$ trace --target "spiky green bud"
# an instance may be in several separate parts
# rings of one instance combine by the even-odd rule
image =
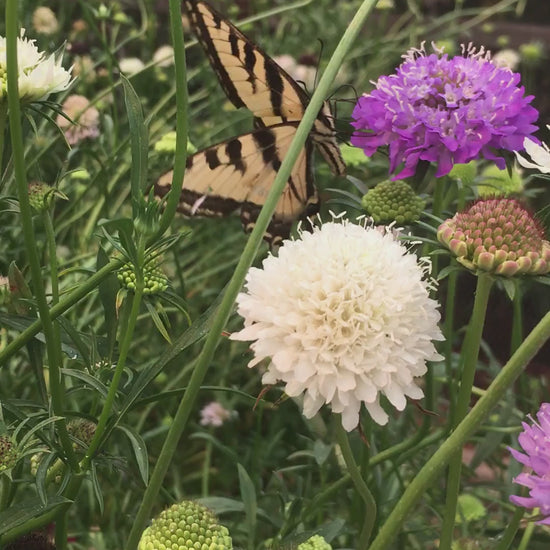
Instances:
[[[399,224],[409,224],[419,219],[425,204],[423,200],[415,194],[412,188],[405,182],[400,180],[396,181],[390,181],[388,180],[380,183],[373,189],[368,192],[362,199],[362,205],[367,212],[374,220],[375,224],[388,224],[395,221]]]
[[[207,508],[195,502],[189,501],[183,501],[170,507],[159,514],[152,522],[151,526],[144,531],[138,545],[138,550],[229,550],[233,549],[232,540],[226,527],[219,524],[215,515]]]
[[[438,240],[450,249],[460,263],[472,271],[479,270],[509,277],[519,274],[542,275],[550,272],[550,242],[544,239],[544,231],[540,225],[520,203],[513,199],[491,199],[478,201],[464,211],[456,214],[439,226],[437,234]]]
[[[461,181],[464,185],[469,186],[473,184],[477,174],[477,162],[474,160],[466,163],[455,164],[449,173],[449,177],[451,177]]]
[[[159,266],[158,257],[155,256],[146,261],[143,272],[145,286],[144,289],[144,294],[156,294],[164,291],[168,288],[168,283],[167,279]],[[127,263],[117,272],[117,277],[122,286],[129,290],[134,291],[136,287],[136,276],[134,267],[131,263]]]
[[[487,510],[481,500],[475,496],[470,494],[462,494],[458,496],[456,516],[455,519],[455,524],[460,524],[483,519],[487,514]]]
[[[75,419],[67,424],[67,430],[69,434],[85,444],[85,445],[89,445],[92,440],[96,430],[96,425],[94,422],[84,419]]]
[[[368,164],[370,162],[370,158],[366,156],[364,152],[361,148],[352,146],[347,144],[343,144],[339,146],[343,159],[348,166],[359,166]]]
[[[304,542],[298,545],[297,550],[332,550],[332,546],[328,543],[326,541],[322,536],[318,535],[314,535]]]
[[[29,183],[28,187],[29,201],[31,206],[35,211],[40,212],[48,209],[50,206],[54,197],[57,193],[56,189],[42,182],[37,181]]]
[[[507,169],[500,170],[496,165],[490,165],[481,172],[482,179],[481,183],[478,187],[478,192],[481,198],[496,197],[505,197],[515,193],[520,193],[523,188],[522,179],[517,169],[512,169],[511,176]]]
[[[6,470],[13,468],[17,462],[19,457],[19,453],[16,444],[9,437],[5,436],[0,436],[0,473]]]

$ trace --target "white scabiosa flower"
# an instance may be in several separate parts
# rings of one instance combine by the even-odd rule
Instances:
[[[170,66],[174,64],[174,51],[172,46],[168,45],[163,45],[156,50],[153,55],[153,60],[157,66],[165,68]]]
[[[253,367],[265,358],[272,359],[262,380],[266,385],[282,381],[289,396],[304,395],[304,415],[309,418],[316,414],[323,404],[330,404],[334,412],[342,414],[342,425],[349,432],[358,425],[362,402],[374,421],[384,426],[389,417],[379,403],[381,393],[399,410],[404,410],[407,396],[417,400],[424,395],[415,379],[426,373],[426,361],[441,359],[431,340],[443,340],[438,324],[440,318],[436,302],[429,297],[430,282],[425,280],[427,264],[419,265],[416,257],[397,241],[392,233],[343,221],[327,223],[310,233],[303,232],[299,241],[286,240],[276,256],[270,255],[264,260],[262,269],[251,268],[246,279],[246,290],[237,297],[238,312],[244,319],[244,329],[230,337],[235,340],[254,341],[251,346],[255,356],[247,366]]]
[[[55,14],[51,8],[44,6],[38,6],[33,13],[32,20],[33,27],[36,32],[46,35],[54,34],[58,31],[59,27],[58,21]]]
[[[526,137],[524,140],[524,148],[527,155],[531,158],[532,162],[528,160],[516,152],[515,152],[518,163],[522,166],[526,168],[536,169],[542,173],[546,174],[550,173],[550,149],[544,142],[540,145],[531,139]],[[550,124],[546,127],[550,129]]]
[[[127,58],[124,58],[119,61],[119,67],[122,74],[132,75],[139,72],[144,69],[145,66],[142,60],[136,57],[131,57]]]
[[[199,423],[203,426],[221,427],[225,421],[229,420],[233,415],[234,411],[229,410],[224,407],[219,402],[213,401],[203,407],[200,412],[201,419]]]
[[[19,95],[22,101],[29,102],[44,100],[52,93],[59,92],[67,89],[71,82],[71,69],[65,70],[61,65],[61,57],[40,52],[36,46],[35,41],[24,37],[24,30],[22,30],[21,35],[17,42],[18,72],[18,81]],[[6,101],[7,83],[6,39],[0,36],[0,102]]]

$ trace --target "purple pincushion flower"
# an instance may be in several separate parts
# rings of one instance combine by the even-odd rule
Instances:
[[[480,157],[494,161],[501,168],[505,168],[505,161],[498,150],[518,151],[524,149],[523,141],[537,129],[532,123],[538,119],[538,111],[529,104],[534,96],[524,96],[524,87],[519,87],[520,75],[507,68],[498,67],[491,62],[489,53],[482,48],[478,51],[470,45],[463,47],[463,55],[450,58],[438,51],[427,56],[423,48],[410,50],[404,57],[405,61],[393,75],[380,77],[373,91],[360,97],[353,111],[355,132],[350,140],[353,145],[363,148],[366,155],[371,157],[379,146],[389,145],[390,173],[402,168],[393,179],[400,179],[414,175],[419,160],[437,163],[437,177],[447,174],[454,164],[465,163]]]
[[[514,482],[529,488],[529,497],[511,496],[510,499],[512,503],[529,509],[538,508],[544,518],[537,523],[550,525],[550,403],[543,403],[537,414],[537,421],[529,417],[533,424],[522,423],[524,430],[518,437],[519,442],[526,454],[511,448],[509,449],[512,455],[517,461],[531,469],[531,473],[522,473],[515,478]]]

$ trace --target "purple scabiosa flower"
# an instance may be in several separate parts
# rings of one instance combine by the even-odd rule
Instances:
[[[454,164],[467,162],[480,157],[494,161],[501,168],[505,168],[505,161],[498,150],[522,151],[524,139],[538,129],[533,124],[539,116],[537,110],[529,104],[534,96],[524,96],[524,88],[519,86],[520,75],[507,68],[496,66],[490,59],[490,54],[482,48],[477,52],[471,45],[463,46],[463,55],[450,58],[434,47],[435,53],[427,55],[422,44],[421,49],[412,49],[404,56],[405,60],[394,75],[380,77],[373,91],[359,98],[352,115],[355,120],[352,124],[356,129],[351,139],[352,144],[363,149],[367,156],[372,156],[379,146],[389,145],[390,173],[400,170],[394,179],[400,179],[414,175],[420,160],[437,163],[437,177],[448,174]]]
[[[524,472],[514,478],[514,482],[529,488],[529,497],[511,496],[509,500],[516,505],[531,509],[538,508],[544,518],[536,523],[550,525],[550,403],[543,403],[538,411],[536,421],[529,415],[532,425],[522,422],[523,431],[518,437],[518,441],[525,453],[509,448],[512,455],[517,461],[531,469],[531,473]]]

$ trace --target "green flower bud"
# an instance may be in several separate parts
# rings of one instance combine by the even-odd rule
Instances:
[[[157,294],[166,290],[168,286],[168,281],[164,274],[158,265],[158,256],[154,256],[146,261],[143,272],[144,278],[144,294]],[[129,290],[135,291],[136,285],[136,277],[134,267],[131,263],[125,263],[117,273],[117,277],[122,286]]]
[[[35,181],[37,182],[31,182],[28,186],[29,201],[31,206],[35,211],[39,212],[47,210],[51,204],[54,196],[57,192],[56,189],[42,182]]]
[[[94,422],[84,419],[76,419],[71,421],[67,425],[67,430],[69,434],[85,444],[87,446],[91,443],[96,429],[96,425]]]
[[[368,192],[362,199],[362,206],[373,219],[376,224],[388,224],[395,221],[399,224],[409,224],[419,219],[421,213],[425,204],[423,200],[415,194],[412,188],[405,181],[390,181],[388,180],[380,183],[373,189]]]
[[[480,499],[473,495],[469,494],[461,494],[458,498],[456,515],[455,520],[455,524],[461,524],[482,519],[487,516],[487,511]]]
[[[490,165],[482,171],[482,182],[478,187],[478,192],[481,198],[496,197],[505,197],[515,193],[520,193],[523,188],[522,179],[517,169],[512,169],[512,174],[510,175],[507,169],[500,170],[496,165]]]
[[[10,438],[6,436],[0,436],[0,473],[6,470],[13,468],[17,462],[19,457],[19,452],[14,441]]]
[[[540,225],[520,203],[513,199],[491,199],[478,201],[464,211],[459,213],[439,226],[437,234],[438,240],[452,251],[459,262],[472,271],[480,270],[508,277],[521,274],[542,275],[550,272],[550,242],[544,239],[544,231]]]
[[[162,512],[152,522],[151,526],[144,531],[138,545],[138,550],[232,550],[232,540],[226,527],[219,524],[215,515],[207,508],[197,503],[190,501],[183,501],[170,507]]]
[[[176,142],[176,131],[170,131],[163,135],[160,140],[157,141],[154,146],[154,150],[159,153],[173,154],[175,152]],[[197,150],[195,146],[188,140],[187,147],[187,154],[194,154]]]
[[[314,535],[307,540],[303,543],[299,544],[297,550],[332,550],[332,546],[328,543],[326,541],[322,536],[318,535]]]
[[[363,149],[346,144],[342,144],[340,147],[341,154],[343,159],[348,166],[359,166],[368,164],[370,162],[370,158],[365,155]]]
[[[449,173],[449,176],[456,179],[461,181],[464,185],[469,186],[473,184],[475,180],[477,173],[477,164],[475,160],[464,164],[455,164]]]
[[[519,46],[519,52],[523,63],[530,66],[535,66],[539,64],[542,60],[544,56],[544,47],[542,43],[538,42],[530,42],[532,43],[523,44]]]

